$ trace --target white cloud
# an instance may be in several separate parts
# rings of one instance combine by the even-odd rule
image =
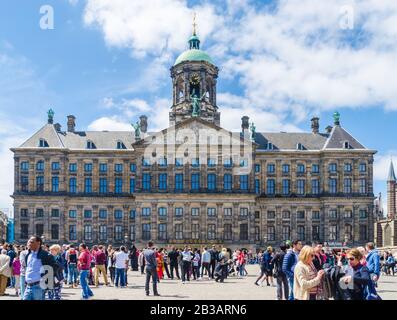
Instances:
[[[113,117],[102,117],[93,121],[93,122],[88,125],[88,130],[93,131],[102,131],[106,130],[111,131],[131,131],[133,127],[129,123],[124,121],[116,116],[111,116]]]

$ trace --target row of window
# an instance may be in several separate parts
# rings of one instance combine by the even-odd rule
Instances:
[[[48,148],[49,146],[48,142],[44,139],[42,137],[39,141],[38,147],[43,148]],[[96,146],[94,142],[90,140],[87,140],[86,145],[86,149],[96,149]],[[117,141],[116,145],[116,149],[123,150],[121,149],[126,149],[126,148],[125,144],[121,141]]]
[[[217,191],[217,175],[212,173],[207,175],[207,185],[206,187],[208,191]],[[150,173],[144,173],[142,179],[142,191],[151,191],[152,187],[152,178]],[[165,192],[168,188],[168,174],[164,173],[158,175],[158,189]],[[230,173],[223,176],[223,191],[231,191],[233,188],[233,177]],[[198,172],[191,174],[191,190],[196,191],[200,190],[200,180],[201,176]],[[299,178],[296,182],[296,194],[303,195],[307,193],[306,180]],[[338,179],[334,178],[328,178],[328,193],[335,194],[339,192],[338,184]],[[123,185],[123,178],[117,176],[114,180],[114,191],[117,195],[126,191]],[[266,186],[266,194],[271,195],[276,195],[276,179],[267,179]],[[343,193],[350,194],[353,192],[353,178],[343,178]],[[175,174],[175,191],[184,191],[184,174]],[[239,189],[245,191],[249,190],[249,175],[239,175]],[[321,194],[319,178],[311,180],[311,194],[316,195]],[[283,178],[281,195],[289,195],[291,192],[291,181]],[[108,193],[108,178],[99,178],[99,193]],[[84,193],[93,193],[92,183],[93,179],[87,176],[84,180]],[[367,194],[367,181],[364,177],[359,179],[358,193],[363,194]],[[36,176],[36,191],[40,192],[44,192],[44,176]],[[51,192],[59,192],[59,177],[54,175],[51,179]],[[77,178],[73,177],[69,179],[69,192],[73,193],[77,193]],[[27,176],[21,176],[21,190],[26,193],[29,188],[29,180]],[[135,178],[130,178],[129,185],[129,192],[134,193],[136,188]],[[260,179],[255,179],[255,192],[259,195],[261,192]]]
[[[143,207],[141,211],[141,216],[148,217],[152,215],[152,207]],[[158,207],[158,217],[166,217],[168,214],[168,207]],[[331,219],[338,219],[338,212],[335,208],[328,211],[328,217]],[[100,219],[107,219],[108,215],[108,209],[100,209],[98,213]],[[123,210],[117,208],[114,212],[114,219],[123,219]],[[217,216],[217,208],[208,207],[207,210],[207,216]],[[184,212],[184,207],[175,207],[174,212],[175,216],[183,216]],[[86,208],[83,212],[83,217],[88,219],[93,217],[92,210]],[[359,209],[359,218],[364,219],[368,218],[368,212],[364,209]],[[296,211],[296,219],[305,219],[306,215],[306,211]],[[311,218],[314,220],[320,220],[320,211],[311,211]],[[239,215],[243,217],[247,217],[249,212],[249,208],[240,208]],[[232,208],[223,208],[223,213],[225,217],[232,217]],[[191,208],[191,216],[200,216],[200,208],[193,207],[195,208]],[[350,210],[346,210],[342,213],[344,218],[353,218],[353,212]],[[276,211],[267,211],[267,219],[271,220],[276,218]],[[291,219],[291,211],[282,211],[282,219]],[[41,207],[36,210],[36,218],[44,217],[44,211]],[[59,209],[51,209],[51,217],[59,217],[60,213]],[[68,214],[69,218],[77,218],[77,210],[69,210]],[[28,209],[24,208],[20,210],[20,217],[28,217]],[[135,219],[137,210],[133,209],[129,211],[129,219]],[[255,218],[259,218],[259,214],[258,216]]]
[[[330,225],[328,229],[328,241],[346,240],[349,241],[353,239],[353,226],[347,223],[344,227],[344,234],[339,233],[339,225]],[[191,229],[190,236],[185,233],[182,224],[175,224],[173,238],[177,240],[182,240],[186,238],[197,240],[201,238],[201,229],[199,224],[192,224]],[[117,224],[114,228],[114,240],[119,241],[125,240],[125,237],[132,241],[136,241],[136,226],[131,224],[129,234],[123,232],[123,226]],[[142,240],[148,240],[152,239],[152,223],[142,224]],[[167,223],[158,224],[158,240],[169,240],[169,235],[167,231]],[[206,240],[217,240],[216,224],[208,224],[206,232]],[[93,229],[92,225],[85,224],[83,228],[83,241],[93,241]],[[223,240],[233,240],[233,233],[232,224],[223,224]],[[107,241],[109,236],[108,232],[109,228],[107,225],[99,225],[98,239],[101,241]],[[239,229],[239,240],[245,241],[249,239],[248,224],[240,224]],[[276,226],[267,226],[266,231],[266,237],[265,241],[276,241]],[[281,228],[281,236],[282,240],[287,240],[291,239],[291,227],[284,224]],[[313,225],[311,228],[311,240],[321,240],[320,225]],[[59,240],[59,224],[51,224],[51,240]],[[77,241],[77,225],[69,225],[69,241]],[[297,238],[304,241],[307,237],[305,226],[301,225],[297,227]],[[359,225],[359,240],[363,241],[367,240],[367,225]],[[29,236],[29,224],[21,224],[20,234],[22,239],[27,239]],[[35,224],[36,234],[41,235],[44,233],[44,224]],[[255,227],[254,236],[256,242],[261,240],[260,227]]]
[[[337,173],[338,169],[338,165],[335,162],[328,165],[328,173]],[[271,163],[267,165],[267,174],[276,174],[276,165]],[[303,175],[306,171],[306,166],[303,164],[297,164],[296,172]],[[45,167],[45,162],[41,160],[36,163],[36,171],[43,171]],[[108,163],[99,163],[99,172],[104,173],[108,171]],[[353,169],[352,163],[344,163],[344,173],[351,173]],[[282,164],[282,174],[290,174],[290,164]],[[311,173],[316,174],[320,172],[319,164],[311,164]],[[93,163],[84,163],[84,172],[92,172],[93,168]],[[123,164],[114,164],[114,171],[117,173],[123,173]],[[60,162],[51,162],[51,169],[55,171],[60,170]],[[367,172],[367,167],[366,163],[359,163],[359,172],[363,173]],[[77,172],[77,163],[69,163],[69,172]],[[175,161],[175,167],[181,167],[184,165],[183,158],[177,158]],[[167,167],[167,162],[166,158],[160,158],[158,162],[160,167]],[[216,167],[216,159],[210,158],[207,162],[208,167]],[[29,170],[29,162],[21,162],[21,170],[25,171]],[[200,163],[198,158],[194,158],[191,163],[192,167],[199,167]],[[240,167],[248,167],[248,161],[246,158],[240,161]],[[232,167],[232,162],[230,158],[223,162],[225,167]],[[146,167],[151,165],[151,161],[145,158],[142,161],[143,166]],[[130,172],[136,172],[136,163],[130,163]],[[256,173],[261,172],[261,165],[256,163],[254,167]]]

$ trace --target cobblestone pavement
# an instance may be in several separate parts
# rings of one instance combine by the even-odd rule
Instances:
[[[103,300],[145,300],[150,299],[157,300],[168,299],[166,300],[185,299],[209,300],[213,299],[226,300],[237,300],[241,299],[254,300],[275,300],[276,296],[276,287],[257,286],[253,285],[258,275],[259,266],[255,265],[251,265],[246,268],[249,273],[247,277],[240,279],[236,277],[230,277],[223,283],[218,283],[210,280],[194,281],[184,284],[177,280],[162,280],[159,286],[159,292],[162,297],[145,296],[144,285],[145,278],[138,272],[129,271],[128,276],[128,288],[120,288],[100,286],[99,288],[91,287],[94,294],[94,299]],[[397,276],[382,276],[379,283],[378,292],[384,300],[397,300]],[[62,293],[63,299],[68,300],[80,300],[81,288],[75,289],[63,288]],[[14,289],[7,289],[6,293],[10,294],[10,296],[0,297],[0,300],[17,300]]]

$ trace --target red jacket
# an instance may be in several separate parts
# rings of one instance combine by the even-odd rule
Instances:
[[[94,253],[95,261],[95,265],[105,265],[106,261],[106,256],[104,252],[100,250],[99,250]]]
[[[78,265],[80,270],[90,270],[91,262],[91,256],[89,251],[87,250],[85,250],[80,253],[78,261],[79,261]]]

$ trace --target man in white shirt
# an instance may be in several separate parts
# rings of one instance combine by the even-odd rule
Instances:
[[[201,274],[201,278],[203,278],[204,274],[204,270],[208,271],[207,272],[208,280],[210,277],[210,270],[211,254],[208,250],[207,247],[205,247],[201,257],[202,267]]]
[[[115,277],[115,285],[117,289],[119,285],[119,280],[120,282],[120,287],[123,288],[126,286],[125,279],[125,272],[126,268],[128,265],[128,255],[125,251],[125,247],[121,245],[120,249],[116,249],[115,258],[115,266],[116,270]]]
[[[182,260],[182,282],[184,285],[186,278],[188,282],[189,280],[190,282],[190,274],[189,274],[191,263],[193,256],[191,250],[191,249],[186,246],[185,245],[184,250],[181,254]]]

